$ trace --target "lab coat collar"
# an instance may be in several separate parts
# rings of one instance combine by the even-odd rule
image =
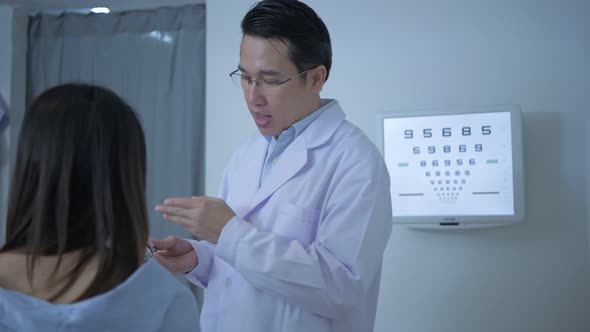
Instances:
[[[345,117],[344,113],[336,100],[331,100],[325,106],[325,111],[314,121],[307,127],[305,131],[294,140],[285,150],[274,166],[268,178],[263,184],[255,193],[248,205],[248,210],[242,212],[242,217],[247,220],[248,215],[252,212],[285,183],[295,176],[308,162],[308,149],[316,148],[327,142],[334,133]],[[260,173],[263,166],[264,156],[268,143],[262,136],[254,142],[251,153],[253,163],[243,169],[250,172],[254,170]],[[259,178],[250,174],[243,174],[242,181],[242,185],[251,186],[257,186]]]
[[[308,148],[315,148],[325,143],[334,133],[338,127],[345,118],[345,115],[338,101],[333,99],[329,100],[323,98],[322,102],[324,110],[322,114],[313,122],[306,129],[303,133],[306,137],[306,144]]]

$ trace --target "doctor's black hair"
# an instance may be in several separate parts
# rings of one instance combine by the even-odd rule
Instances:
[[[300,72],[321,65],[326,67],[326,80],[328,79],[332,63],[332,52],[330,35],[326,26],[316,12],[304,3],[296,0],[263,0],[255,4],[246,14],[241,23],[243,35],[259,37],[267,39],[276,38],[286,43],[289,50],[289,57]]]
[[[19,251],[27,255],[27,277],[32,285],[36,259],[42,256],[59,256],[54,271],[55,276],[65,254],[78,252],[75,266],[67,267],[66,283],[52,294],[49,301],[57,300],[82,275],[88,264],[96,259],[99,265],[93,279],[77,300],[81,300],[109,291],[127,279],[143,262],[149,229],[145,195],[146,149],[143,130],[135,112],[123,100],[110,90],[98,86],[79,84],[67,84],[51,88],[36,98],[25,114],[18,142],[17,157],[10,189],[5,242],[0,252]]]

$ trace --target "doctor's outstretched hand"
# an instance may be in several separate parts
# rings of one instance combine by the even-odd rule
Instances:
[[[156,249],[153,253],[153,258],[157,260],[161,265],[174,274],[181,274],[192,271],[198,265],[198,258],[196,253],[189,241],[175,236],[169,236],[161,240],[149,239]]]
[[[165,200],[163,205],[156,205],[156,211],[162,214],[164,219],[180,225],[188,232],[196,236],[201,240],[205,240],[211,243],[216,244],[224,227],[236,214],[224,200],[218,198],[202,196],[197,197],[177,198],[170,198]]]

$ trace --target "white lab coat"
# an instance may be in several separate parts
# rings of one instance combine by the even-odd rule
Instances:
[[[313,331],[368,332],[373,330],[383,254],[391,232],[392,220],[388,173],[381,154],[359,129],[347,121],[337,101],[330,101],[323,113],[302,132],[284,151],[261,187],[259,183],[268,141],[259,134],[241,146],[232,157],[225,171],[220,194],[237,214],[223,229],[217,245],[202,241],[191,241],[199,257],[199,265],[186,277],[196,284],[207,288],[201,318],[201,330],[209,332]]]

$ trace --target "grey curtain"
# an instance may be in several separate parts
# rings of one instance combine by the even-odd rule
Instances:
[[[8,125],[8,114],[7,116],[8,110],[8,106],[2,95],[0,93],[0,132],[3,132],[4,130]]]
[[[8,170],[9,144],[8,146],[9,137],[9,133],[7,129],[9,122],[8,114],[9,112],[7,103],[0,92],[0,201],[0,247],[5,243],[5,230],[6,226],[5,222],[6,216],[8,193],[8,186],[5,181],[9,178]]]
[[[107,14],[65,14],[58,16],[43,15],[32,17],[29,26],[27,98],[30,104],[31,99],[47,88],[64,82],[85,82],[96,83],[112,89],[128,101],[140,115],[145,132],[148,152],[147,199],[150,216],[151,236],[158,237],[173,234],[186,237],[190,236],[176,225],[165,221],[153,210],[154,206],[165,198],[203,194],[204,109],[205,103],[205,5],[192,5],[183,7]]]

